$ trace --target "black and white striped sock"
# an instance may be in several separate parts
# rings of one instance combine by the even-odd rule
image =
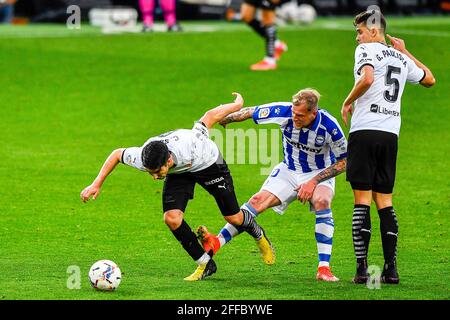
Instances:
[[[275,54],[275,41],[277,40],[276,35],[276,29],[275,25],[267,25],[266,27],[265,25],[266,39],[266,56],[269,57],[273,58]]]
[[[355,204],[353,214],[352,229],[353,241],[355,254],[358,264],[361,264],[367,260],[367,256],[368,252],[371,234],[370,206]]]
[[[245,209],[240,209],[243,213],[243,218],[244,216],[243,222],[241,226],[236,226],[237,228],[241,227],[242,229],[248,233],[257,240],[260,240],[262,237],[264,232],[263,230],[256,222],[253,215],[248,211]]]

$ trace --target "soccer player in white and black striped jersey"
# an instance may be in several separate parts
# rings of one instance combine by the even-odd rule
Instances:
[[[252,214],[244,209],[240,210],[234,190],[233,181],[227,165],[221,156],[217,146],[209,137],[209,129],[230,113],[240,110],[243,104],[243,100],[240,94],[234,93],[236,97],[234,102],[219,106],[206,112],[202,118],[194,124],[192,130],[182,129],[171,131],[149,139],[140,147],[121,148],[114,150],[104,163],[99,173],[92,183],[81,192],[80,197],[85,202],[91,198],[95,199],[98,195],[103,184],[108,175],[121,163],[150,174],[154,179],[165,179],[162,197],[163,201],[164,221],[185,250],[198,265],[194,273],[183,280],[189,281],[198,281],[216,272],[216,264],[210,256],[204,250],[184,218],[184,213],[189,200],[193,198],[195,185],[199,184],[214,197],[219,208],[226,221],[247,232],[254,237],[262,254],[273,255],[272,247],[263,230],[255,221]]]
[[[355,85],[343,103],[341,113],[346,126],[348,121],[348,114],[352,115],[348,149],[347,178],[352,187],[354,195],[353,229],[353,241],[357,264],[356,274],[353,280],[356,283],[366,283],[369,278],[367,270],[367,258],[371,232],[370,207],[372,200],[375,202],[380,219],[380,227],[384,257],[385,261],[381,278],[382,282],[395,284],[399,283],[397,268],[397,248],[398,224],[392,201],[392,194],[395,180],[398,137],[401,123],[400,114],[401,99],[406,82],[431,87],[436,83],[430,70],[407,50],[403,40],[386,34],[393,46],[388,46],[385,39],[386,21],[379,10],[368,10],[357,15],[353,21],[356,28],[358,45],[355,51],[355,62],[354,69]]]

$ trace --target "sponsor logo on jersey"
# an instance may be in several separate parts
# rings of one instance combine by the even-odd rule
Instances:
[[[317,153],[317,154],[321,152],[322,150],[322,148],[313,148],[306,145],[302,144],[298,142],[293,141],[290,139],[286,137],[284,137],[288,143],[295,147],[304,151]]]
[[[357,62],[358,66],[359,65],[363,63],[372,62],[372,59],[370,58],[364,58]]]
[[[381,107],[375,104],[372,104],[370,107],[370,111],[374,113],[382,114],[392,116],[396,116],[396,117],[400,116],[400,114],[399,112],[394,110],[390,110],[384,107]]]
[[[363,58],[366,58],[367,57],[367,53],[365,52],[363,52],[359,55]]]
[[[372,104],[370,107],[370,111],[376,113],[378,113],[379,106],[375,104]]]
[[[266,118],[268,117],[270,113],[270,109],[268,108],[263,108],[259,110],[258,117],[261,118]]]

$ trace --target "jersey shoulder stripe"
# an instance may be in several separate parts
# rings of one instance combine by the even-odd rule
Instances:
[[[255,123],[276,123],[281,124],[281,122],[287,118],[292,117],[292,104],[288,102],[276,102],[262,105],[255,108],[253,115],[253,119]]]

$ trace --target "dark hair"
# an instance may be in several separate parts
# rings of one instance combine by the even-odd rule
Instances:
[[[376,27],[378,27],[378,29],[382,29],[384,34],[387,26],[386,21],[383,15],[380,11],[376,10],[368,10],[362,12],[355,16],[353,24],[356,26],[361,23],[364,23],[367,27],[367,21],[372,18],[373,19],[377,19],[373,16],[375,15],[379,15],[379,19],[380,25]]]
[[[160,141],[152,141],[143,148],[142,153],[142,158],[143,166],[148,169],[153,170],[158,169],[166,164],[169,157],[169,152],[168,148],[166,144]]]

